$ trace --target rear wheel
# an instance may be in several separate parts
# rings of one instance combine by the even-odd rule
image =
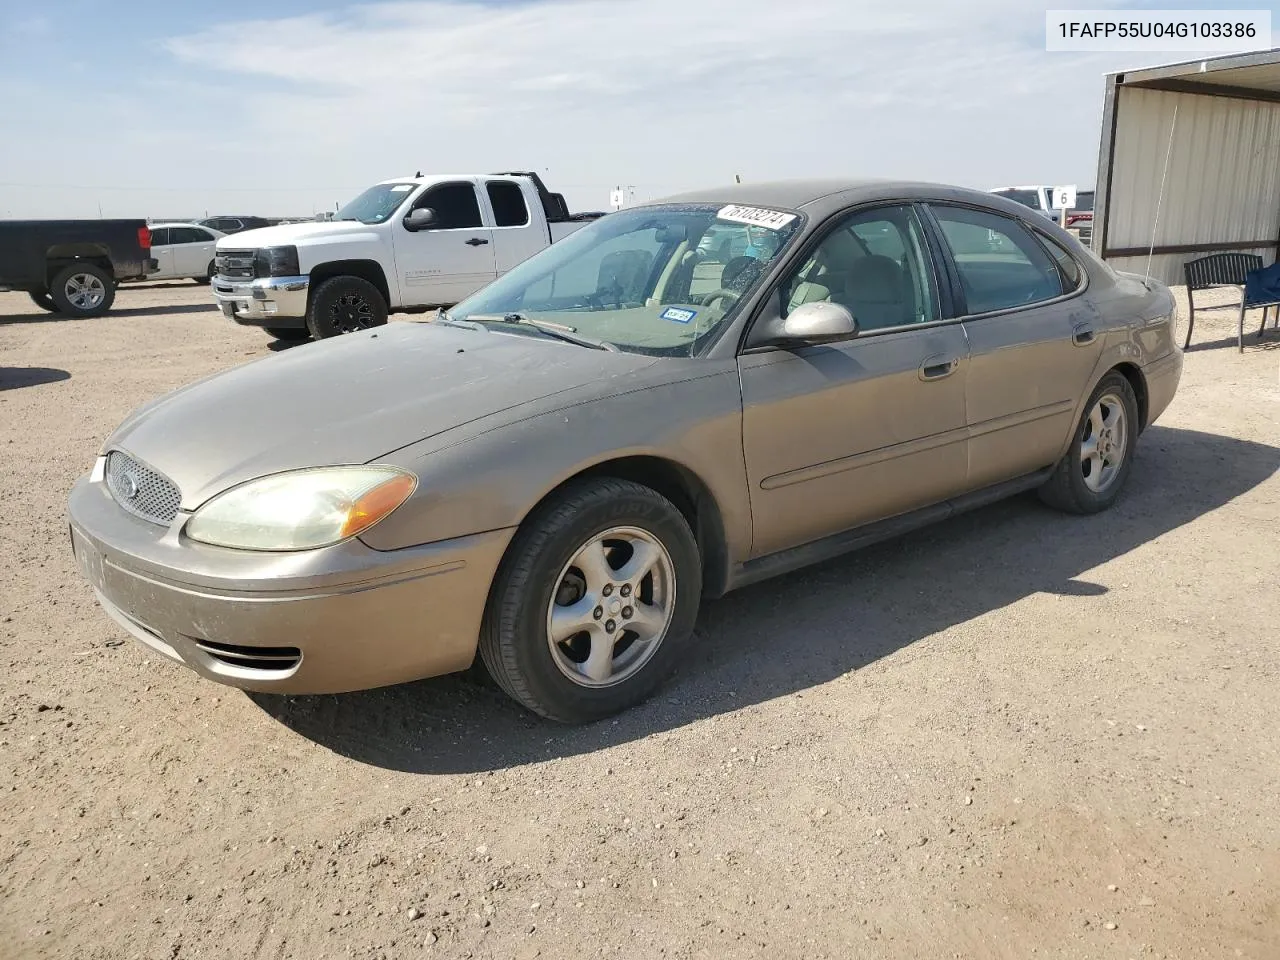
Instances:
[[[302,341],[310,338],[310,331],[304,328],[288,328],[266,327],[265,330],[270,336],[278,340],[287,341]]]
[[[480,656],[493,679],[515,700],[543,716],[566,723],[586,722],[615,714],[645,699],[671,671],[691,639],[701,595],[701,565],[697,545],[686,519],[672,503],[651,488],[617,478],[577,482],[531,516],[512,543],[495,580],[480,637]]]
[[[210,284],[216,271],[215,261],[211,260],[207,266],[206,274],[202,277],[196,277],[192,278],[197,284],[206,285]]]
[[[50,288],[50,295],[59,312],[80,317],[92,317],[106,312],[113,303],[117,287],[114,278],[103,269],[91,263],[79,263],[66,267],[55,276]]]
[[[34,304],[44,310],[51,312],[56,312],[58,308],[50,295],[47,291],[39,290],[41,291],[29,291],[29,296]]]
[[[1119,496],[1130,471],[1134,450],[1140,427],[1136,398],[1129,380],[1118,371],[1111,371],[1102,378],[1086,405],[1069,450],[1039,492],[1041,499],[1048,504],[1064,511],[1080,514],[1096,513],[1111,506]]]
[[[386,324],[388,315],[388,306],[380,291],[371,283],[358,277],[340,276],[323,281],[315,291],[308,310],[307,325],[312,337],[319,339],[355,332]]]

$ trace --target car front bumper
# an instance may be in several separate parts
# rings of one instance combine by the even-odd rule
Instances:
[[[218,275],[211,280],[213,295],[224,315],[238,323],[257,326],[304,327],[310,279],[305,276],[262,278],[253,280],[231,279]]]
[[[402,550],[376,551],[356,539],[318,550],[273,554],[212,547],[187,540],[180,531],[190,514],[181,513],[168,528],[136,518],[118,506],[103,483],[87,476],[75,484],[69,502],[71,541],[79,569],[92,586],[103,609],[127,632],[163,657],[181,663],[207,679],[243,689],[274,693],[337,693],[383,686],[467,669],[473,659],[490,584],[513,530],[497,531]]]

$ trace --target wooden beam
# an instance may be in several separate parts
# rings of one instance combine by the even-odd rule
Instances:
[[[1105,250],[1102,255],[1103,259],[1144,256],[1151,255],[1243,251],[1268,248],[1280,248],[1280,244],[1276,239],[1266,240],[1157,246],[1153,248],[1145,247],[1118,248]]]
[[[1280,92],[1246,87],[1241,87],[1172,78],[1125,84],[1128,88],[1140,88],[1223,98],[1275,103],[1280,103]]]

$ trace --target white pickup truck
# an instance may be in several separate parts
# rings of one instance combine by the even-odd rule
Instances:
[[[383,324],[391,312],[415,312],[455,304],[527,258],[605,214],[593,213],[570,215],[562,195],[549,193],[537,174],[521,172],[474,176],[416,176],[391,179],[373,186],[338,211],[332,220],[297,223],[250,230],[224,237],[217,242],[212,291],[224,315],[240,324],[260,326],[277,339],[323,338]]]

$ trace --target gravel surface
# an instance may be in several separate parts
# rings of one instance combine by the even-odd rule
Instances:
[[[1058,515],[1026,496],[726,598],[703,609],[696,652],[655,700],[614,721],[575,729],[539,722],[475,679],[452,677],[337,698],[250,697],[153,658],[106,619],[72,566],[65,516],[66,494],[104,436],[135,406],[167,389],[267,353],[267,336],[223,321],[202,286],[174,284],[122,289],[113,315],[90,321],[51,319],[18,294],[0,294],[0,655],[0,957],[135,958],[255,957],[644,958],[1280,958],[1280,754],[1275,731],[1280,679],[1280,341],[1235,352],[1231,313],[1201,321],[1176,403],[1142,439],[1127,494],[1111,512],[1089,519]]]

